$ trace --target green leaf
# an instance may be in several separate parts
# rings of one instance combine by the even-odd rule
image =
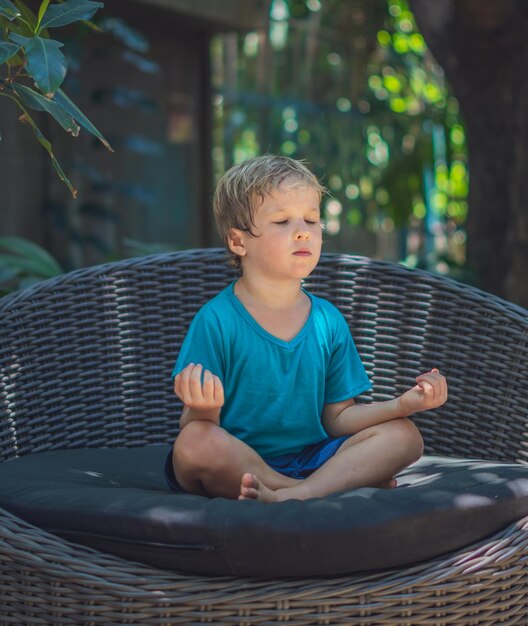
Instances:
[[[13,97],[13,98],[17,103],[20,108],[24,111],[24,115],[19,118],[20,121],[30,124],[39,142],[45,149],[51,158],[52,164],[59,177],[68,187],[74,198],[77,196],[77,191],[66,176],[55,156],[54,156],[51,144],[45,137],[29,114],[18,100]]]
[[[26,56],[26,68],[31,77],[34,79],[39,89],[46,94],[53,94],[62,83],[66,75],[67,69],[67,65],[66,58],[59,49],[64,44],[55,40],[38,37],[29,38],[11,33],[8,38],[24,47]]]
[[[21,17],[16,21],[23,20],[27,28],[28,35],[32,35],[36,26],[38,19],[35,13],[28,8],[25,3],[21,0],[15,0],[14,4],[15,4],[20,13]]]
[[[95,13],[99,9],[105,5],[101,2],[96,2],[89,0],[70,0],[59,4],[54,4],[47,9],[40,24],[40,28],[52,28],[64,26],[80,20],[89,20]]]
[[[10,0],[0,0],[0,15],[5,17],[11,21],[15,19],[21,15],[20,11],[17,8]]]
[[[56,102],[48,98],[26,86],[17,84],[10,85],[11,90],[15,92],[25,105],[34,110],[43,111],[48,113],[68,132],[77,137],[79,133],[79,127],[73,118]]]
[[[28,259],[14,255],[10,255],[0,254],[0,267],[5,267],[15,269],[19,272],[25,272],[38,275],[44,278],[51,277],[41,271],[41,266],[32,259]],[[56,273],[51,276],[57,275]]]
[[[0,255],[0,264],[13,268],[17,268],[32,272],[45,277],[52,277],[63,273],[63,270],[57,262],[46,250],[34,243],[25,239],[17,237],[0,237],[0,250],[9,253]]]
[[[53,98],[53,101],[60,105],[63,109],[83,127],[100,140],[106,148],[112,152],[114,152],[108,142],[100,132],[69,98],[61,89],[58,89]]]
[[[26,46],[32,39],[32,37],[28,37],[17,34],[13,32],[9,33],[9,38],[20,46]]]
[[[35,34],[37,34],[44,15],[49,5],[50,1],[51,0],[43,0],[39,9],[37,25],[36,24]]]
[[[16,44],[7,42],[0,42],[0,64],[5,62],[16,54],[20,50],[20,46]]]

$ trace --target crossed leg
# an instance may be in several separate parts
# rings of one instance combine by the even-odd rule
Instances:
[[[184,489],[196,494],[245,499],[257,499],[265,502],[321,497],[341,490],[369,486],[389,486],[395,475],[420,457],[423,451],[423,443],[420,433],[411,421],[405,418],[400,418],[364,430],[352,436],[343,443],[333,457],[306,479],[299,480],[286,477],[270,468],[254,450],[211,422],[199,421],[190,422],[180,433],[174,445],[173,462],[176,478]]]
[[[269,467],[255,450],[220,427],[208,421],[195,420],[189,423],[182,429],[175,442],[173,449],[173,467],[177,481],[187,492],[207,496],[220,496],[236,500],[241,494],[241,481],[243,474],[247,472],[262,479],[269,489],[274,491],[282,488],[291,487],[302,481],[284,476]]]
[[[324,496],[338,491],[362,487],[390,487],[395,486],[394,476],[406,467],[420,458],[423,452],[423,441],[418,430],[411,421],[405,418],[401,418],[368,428],[350,437],[342,444],[333,457],[307,478],[294,485],[272,489],[258,474],[246,473],[242,476],[241,497],[256,499],[267,502],[281,501],[289,499],[304,499]]]

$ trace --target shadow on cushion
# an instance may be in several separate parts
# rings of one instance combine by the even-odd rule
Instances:
[[[264,577],[334,575],[395,567],[425,560],[458,549],[482,539],[528,514],[528,466],[427,456],[399,476],[400,488],[389,490],[363,488],[318,499],[273,504],[176,494],[168,491],[163,476],[163,466],[168,449],[165,445],[137,448],[59,450],[26,456],[0,464],[0,506],[29,522],[66,539],[131,560],[143,562],[161,568],[204,574],[255,576]]]

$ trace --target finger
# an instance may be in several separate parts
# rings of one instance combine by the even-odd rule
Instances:
[[[416,378],[416,383],[424,382],[424,381],[436,386],[440,385],[442,377],[438,374],[435,374],[431,372],[426,373],[422,374]]]
[[[185,371],[189,371],[195,365],[191,363],[177,374],[174,379],[174,390],[176,394],[181,400],[182,392],[183,392],[182,383],[184,376]]]
[[[425,380],[421,380],[418,384],[424,395],[428,397],[429,398],[434,398],[435,392],[434,384],[433,386],[429,381]]]
[[[192,372],[195,366],[194,363],[190,363],[187,367],[182,370],[179,375],[179,382],[178,384],[180,392],[180,398],[184,404],[189,404],[191,401],[191,395],[189,387],[189,379]]]
[[[214,389],[215,385],[213,375],[209,370],[204,370],[203,381],[203,397],[206,403],[211,404],[214,402]]]
[[[203,392],[201,378],[202,380],[202,372],[203,368],[201,364],[199,364],[194,366],[190,373],[188,380],[189,390],[191,401],[194,403],[203,401]]]
[[[224,391],[222,383],[219,377],[215,375],[213,376],[214,380],[214,399],[218,406],[223,406],[224,402]]]
[[[175,376],[174,381],[174,386],[173,384],[174,391],[177,396],[181,398],[181,373],[179,373],[179,374]]]
[[[448,394],[448,389],[447,382],[446,378],[442,376],[441,382],[440,385],[441,392],[441,396],[444,402],[447,400]]]
[[[424,377],[425,376],[433,378],[438,378],[442,377],[438,369],[434,368],[432,370],[425,372],[424,371],[421,375],[416,378]]]

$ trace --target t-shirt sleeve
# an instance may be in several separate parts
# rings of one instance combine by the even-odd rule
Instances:
[[[332,403],[339,402],[353,398],[370,389],[372,386],[351,335],[350,330],[344,318],[339,312],[336,320],[332,354],[326,374],[325,393],[325,403]]]
[[[224,382],[224,362],[223,358],[221,324],[217,317],[201,310],[197,314],[191,323],[178,355],[172,374],[172,379],[190,363],[200,364],[217,376]]]

